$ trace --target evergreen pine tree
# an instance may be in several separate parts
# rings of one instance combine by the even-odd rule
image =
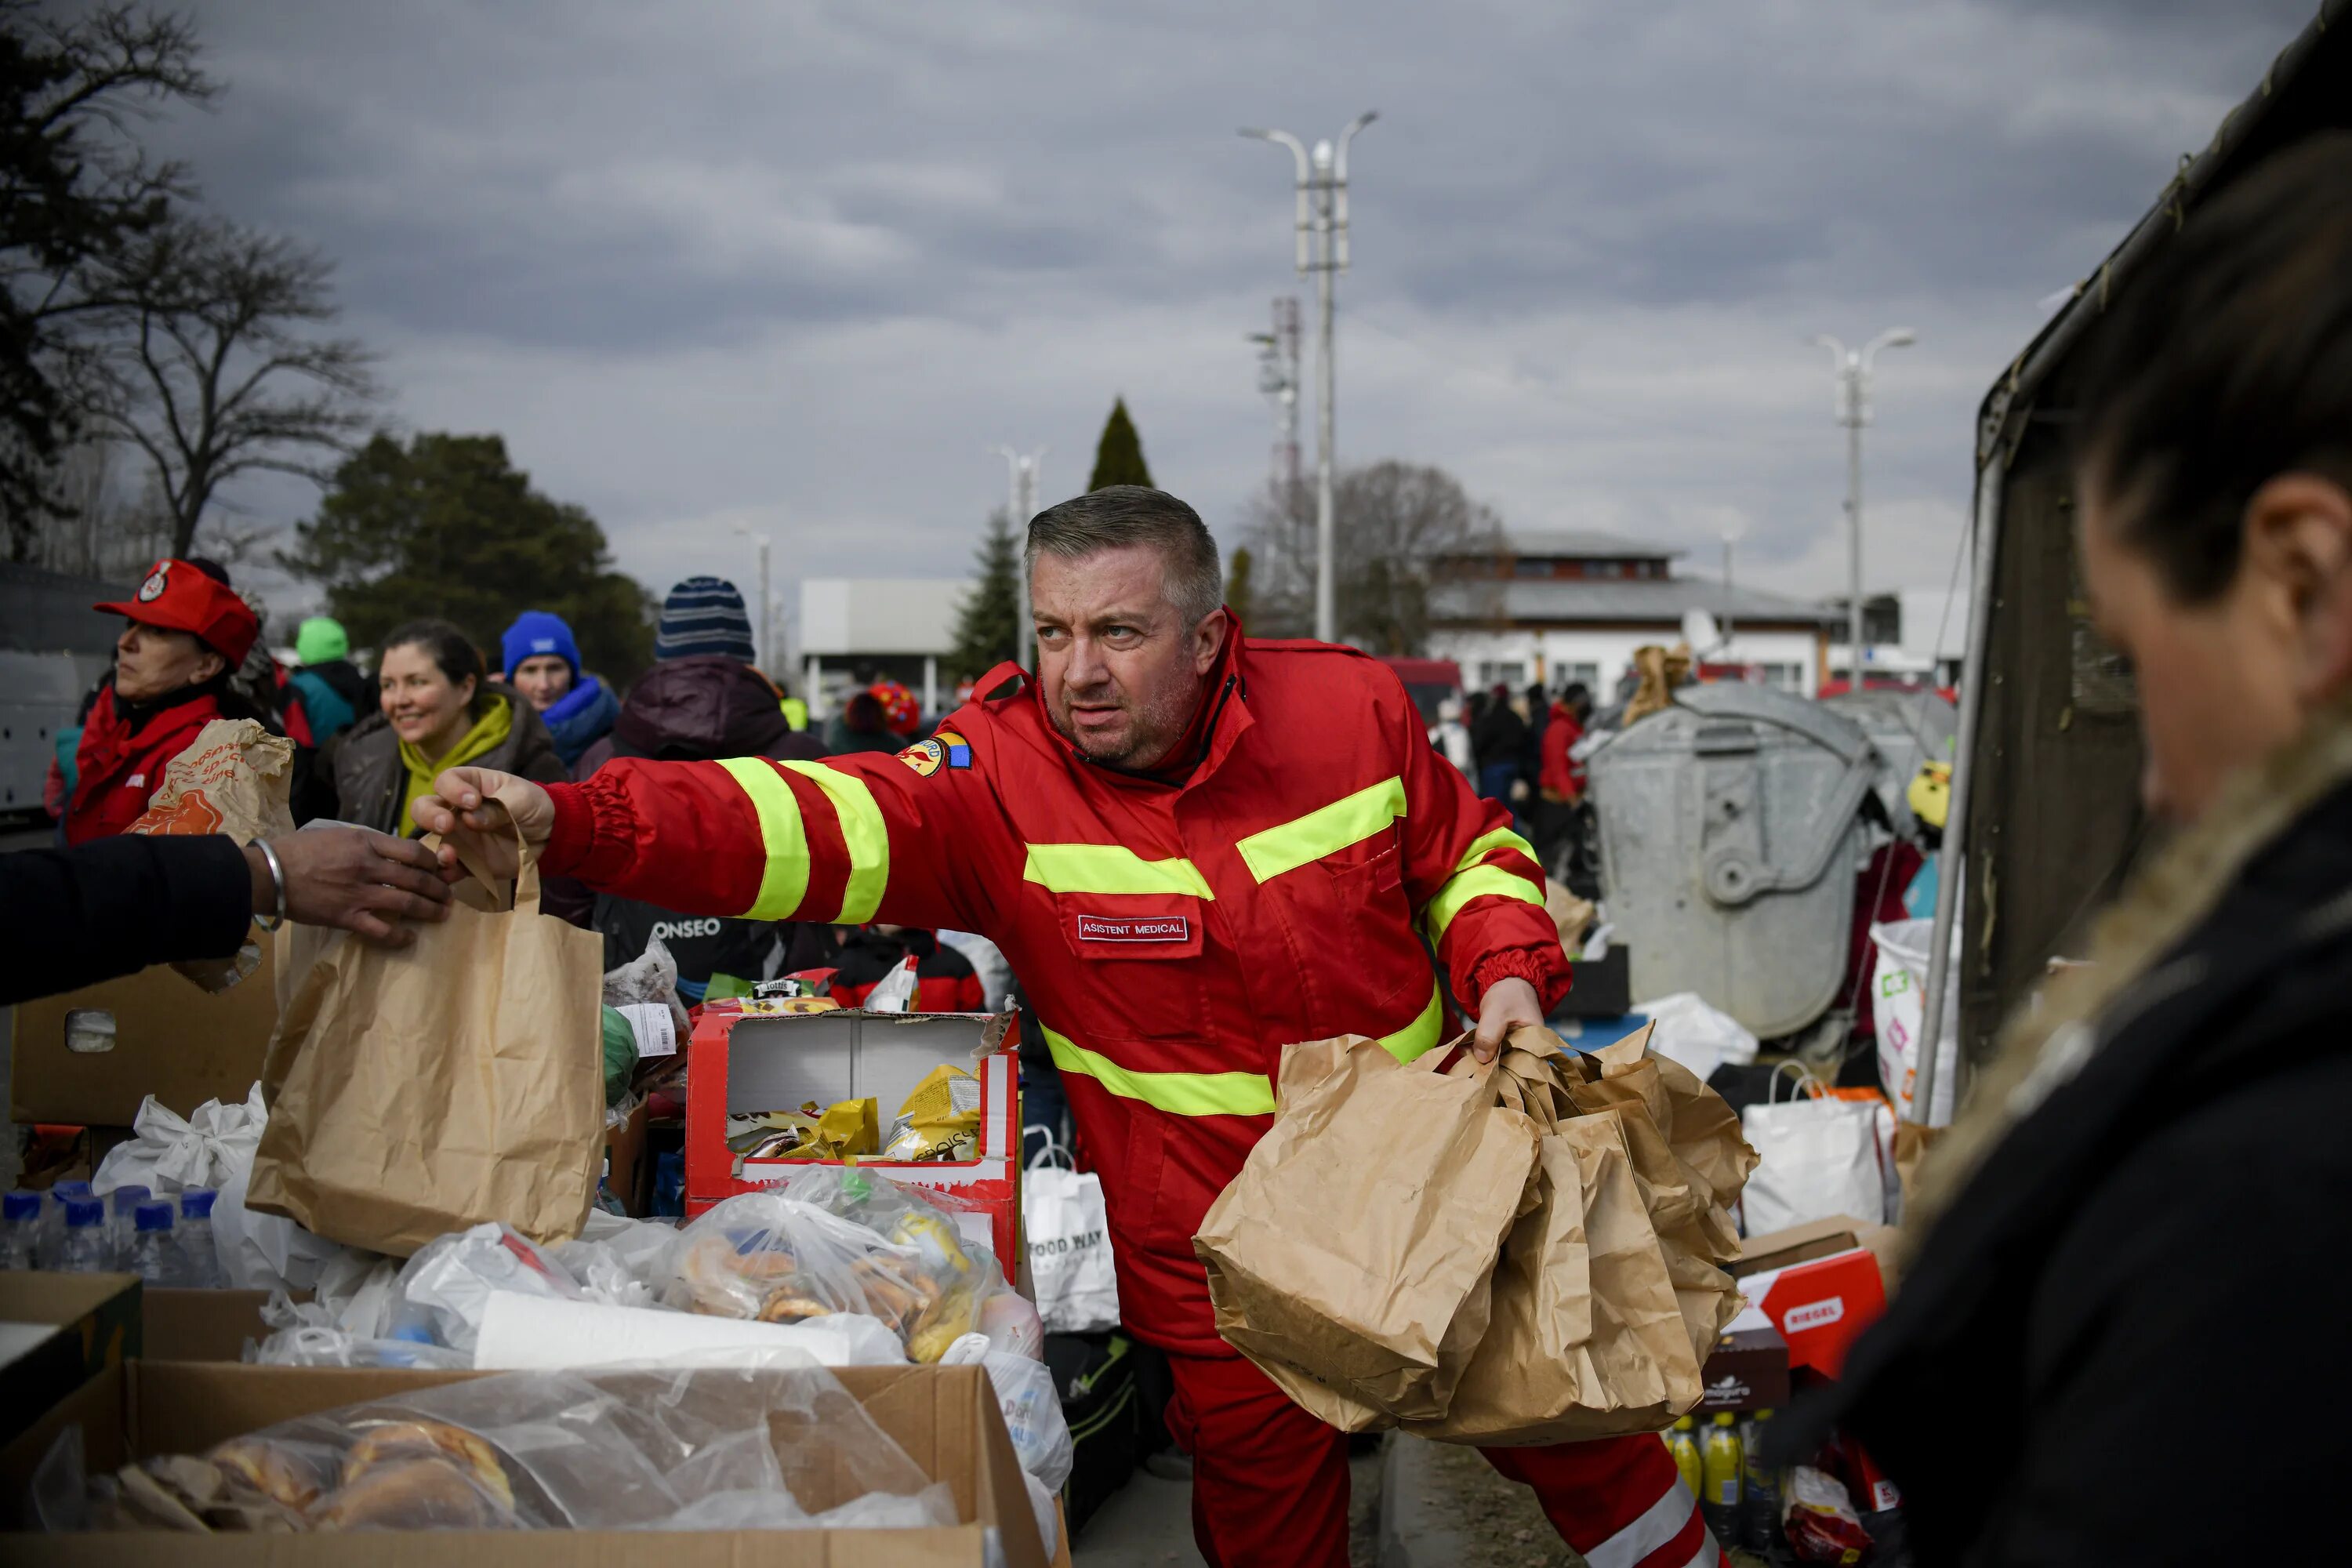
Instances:
[[[1225,603],[1245,633],[1251,627],[1255,615],[1254,595],[1254,561],[1251,551],[1245,546],[1232,552],[1229,563],[1225,596]]]
[[[950,660],[951,670],[959,679],[976,679],[997,664],[1015,658],[1018,620],[1024,607],[1019,544],[1004,509],[992,511],[975,560],[978,568],[972,590],[961,607]]]
[[[1100,437],[1096,462],[1088,485],[1089,492],[1115,485],[1129,484],[1151,487],[1153,482],[1143,455],[1139,434],[1124,405],[1123,396],[1116,399]]]

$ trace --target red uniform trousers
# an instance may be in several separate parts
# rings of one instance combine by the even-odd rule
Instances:
[[[1172,1435],[1194,1459],[1192,1513],[1197,1545],[1212,1568],[1347,1568],[1349,1488],[1345,1435],[1300,1409],[1247,1360],[1170,1354],[1175,1391],[1167,1416]],[[1482,1449],[1501,1475],[1531,1486],[1556,1531],[1595,1568],[1720,1568],[1725,1561],[1662,1441],[1643,1436],[1560,1446]]]

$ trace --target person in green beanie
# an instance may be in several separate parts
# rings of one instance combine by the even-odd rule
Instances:
[[[300,623],[296,638],[297,668],[289,674],[289,699],[287,711],[289,733],[299,744],[323,749],[332,739],[374,706],[374,697],[366,679],[349,658],[349,638],[342,626],[331,617],[312,616]]]

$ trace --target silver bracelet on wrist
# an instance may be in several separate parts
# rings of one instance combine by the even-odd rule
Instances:
[[[254,846],[262,853],[270,872],[275,892],[275,910],[273,914],[255,916],[256,923],[265,931],[276,930],[287,918],[287,889],[282,866],[273,848],[266,839],[257,839]]]

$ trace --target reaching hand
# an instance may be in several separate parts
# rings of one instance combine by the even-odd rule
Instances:
[[[435,781],[434,792],[415,801],[411,813],[419,826],[442,837],[445,844],[444,864],[455,867],[460,851],[499,877],[514,877],[520,870],[517,834],[535,849],[544,846],[552,831],[555,812],[551,798],[540,785],[517,776],[494,770],[461,767],[443,771]]]
[[[410,922],[440,921],[447,918],[447,879],[434,855],[421,844],[362,828],[338,826],[278,835],[268,840],[283,870],[287,917],[300,922],[344,929],[378,946],[404,947],[415,940]],[[256,911],[267,914],[276,903],[276,890],[261,851],[248,847],[247,857],[256,872]]]
[[[1521,977],[1506,977],[1488,987],[1480,1002],[1478,1024],[1471,1049],[1480,1062],[1492,1062],[1515,1028],[1543,1026],[1544,1018],[1539,996],[1532,984]]]

